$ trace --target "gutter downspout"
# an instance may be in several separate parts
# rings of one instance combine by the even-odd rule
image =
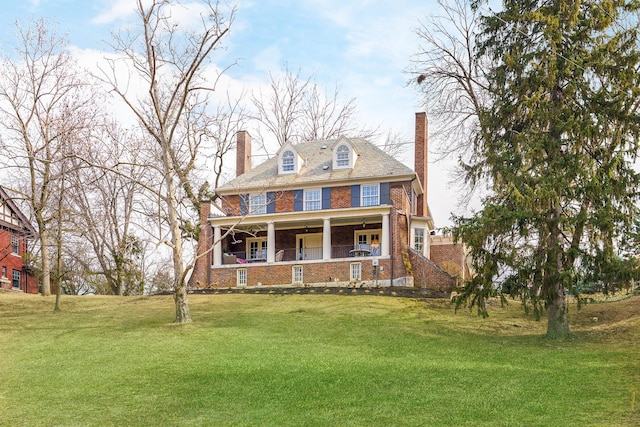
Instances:
[[[394,275],[394,234],[395,236],[394,229],[394,209],[392,206],[390,209],[390,225],[389,229],[390,237],[389,235],[390,241],[390,287],[393,287]]]
[[[212,250],[208,250],[213,248],[213,237],[209,238],[211,239],[206,239],[211,242],[210,245],[206,249],[208,252],[206,257],[207,279],[207,287],[211,287],[211,268],[212,264],[211,260],[212,254]],[[207,228],[205,228],[207,234],[211,233],[211,225],[208,220],[208,217],[207,219]]]

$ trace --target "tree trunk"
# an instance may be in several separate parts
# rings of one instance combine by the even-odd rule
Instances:
[[[192,321],[190,314],[190,309],[188,301],[186,287],[183,281],[180,279],[181,283],[176,285],[174,296],[175,305],[176,309],[176,314],[175,323],[188,323]]]
[[[50,257],[48,243],[48,233],[41,226],[40,230],[41,258],[42,279],[41,288],[41,296],[51,296],[50,271]]]
[[[555,264],[545,275],[547,282],[548,293],[547,297],[548,309],[548,318],[547,337],[551,339],[564,340],[570,335],[564,285],[560,279],[564,268],[560,237],[561,234],[559,226],[562,210],[560,201],[554,201],[555,209],[550,235],[549,256]]]
[[[568,338],[570,334],[565,295],[561,283],[557,283],[555,291],[556,296],[549,301],[548,312],[548,317],[547,338],[558,340],[562,340]]]
[[[185,281],[183,275],[184,271],[183,260],[182,238],[178,214],[178,207],[174,176],[169,150],[165,146],[164,155],[165,168],[170,172],[167,175],[167,201],[169,226],[171,230],[171,239],[174,270],[174,298],[176,309],[176,314],[175,323],[187,323],[191,322],[190,312]]]
[[[56,290],[56,296],[55,301],[54,312],[60,312],[61,310],[60,300],[61,294],[61,283],[59,283]]]

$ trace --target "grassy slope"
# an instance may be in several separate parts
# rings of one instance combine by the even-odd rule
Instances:
[[[571,315],[574,338],[564,344],[542,339],[545,325],[525,317],[517,304],[492,308],[490,319],[482,319],[468,312],[454,314],[447,300],[415,300],[369,296],[350,297],[333,295],[232,295],[190,296],[194,324],[179,326],[171,324],[173,305],[172,297],[64,297],[62,313],[52,314],[53,300],[34,296],[1,293],[0,304],[0,426],[96,426],[113,425],[178,426],[203,425],[227,426],[262,425],[281,426],[442,425],[461,426],[619,426],[640,424],[640,411],[630,412],[631,392],[640,392],[639,351],[640,299],[634,298],[612,303],[590,305]]]

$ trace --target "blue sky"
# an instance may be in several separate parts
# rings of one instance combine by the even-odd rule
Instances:
[[[434,0],[421,1],[409,0],[239,0],[237,14],[229,37],[226,41],[227,50],[214,59],[221,68],[237,60],[238,64],[229,71],[229,77],[248,90],[269,83],[269,71],[278,72],[285,63],[293,70],[300,69],[303,76],[312,75],[321,87],[331,89],[337,84],[344,99],[356,97],[360,121],[363,126],[375,127],[400,133],[408,140],[413,140],[414,113],[420,110],[419,98],[412,88],[406,86],[409,77],[404,71],[419,44],[414,30],[425,17],[434,12],[437,4]],[[59,32],[68,33],[71,44],[81,50],[105,50],[111,32],[131,23],[134,0],[0,0],[0,41],[6,40],[15,20],[26,23],[32,18],[44,18],[57,23]],[[447,173],[443,164],[430,164],[429,202],[438,226],[446,225],[455,200],[447,191]],[[412,166],[413,147],[408,146],[403,161]]]

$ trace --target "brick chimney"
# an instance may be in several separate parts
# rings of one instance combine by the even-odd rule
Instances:
[[[428,213],[427,203],[428,171],[428,120],[425,112],[417,112],[415,116],[415,164],[414,168],[422,186],[423,190],[423,194],[417,197],[417,208],[416,212],[418,216],[426,216]]]
[[[251,169],[251,136],[247,131],[241,130],[236,133],[236,177],[240,176]]]

